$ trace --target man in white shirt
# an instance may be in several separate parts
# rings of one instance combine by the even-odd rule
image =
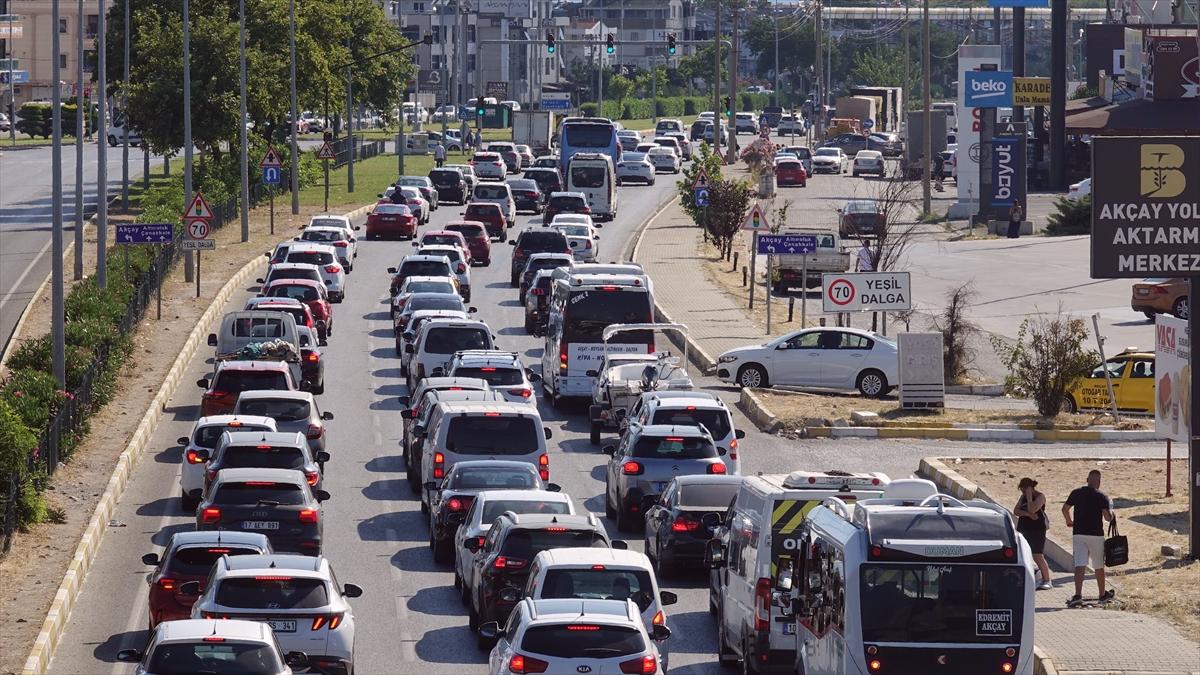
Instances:
[[[446,151],[442,141],[440,139],[434,147],[434,156],[437,169],[443,166],[445,159]]]
[[[857,271],[862,272],[874,272],[874,256],[867,241],[863,241],[862,245],[858,252],[857,259]]]

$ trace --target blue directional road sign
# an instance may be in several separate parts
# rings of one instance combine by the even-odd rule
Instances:
[[[709,204],[709,190],[705,187],[696,187],[694,190],[694,202],[697,207],[707,207]]]
[[[868,130],[874,127],[874,123],[873,119],[868,118],[863,120],[862,121],[862,127]]]
[[[760,234],[757,238],[757,253],[764,255],[774,255],[810,253],[816,250],[816,237],[812,235],[778,234]]]
[[[129,223],[129,224],[116,224],[116,243],[123,244],[168,244],[172,242],[174,234],[174,227],[172,223]]]
[[[268,167],[262,167],[262,183],[270,185],[280,185],[282,181],[281,167],[266,166]]]

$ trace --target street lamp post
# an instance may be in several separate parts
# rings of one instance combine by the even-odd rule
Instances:
[[[60,0],[52,0],[52,73],[52,262],[52,370],[59,387],[66,389],[65,344],[65,291],[64,286],[62,188],[61,128],[61,89],[60,66],[60,40],[58,28],[60,9]]]
[[[289,0],[289,39],[290,61],[290,152],[291,158],[290,167],[291,207],[293,215],[299,213],[298,158],[297,125],[297,87],[296,64],[296,25],[295,0]]]
[[[248,141],[246,124],[247,110],[247,84],[246,39],[245,0],[239,0],[239,90],[240,116],[239,131],[240,153],[240,177],[241,189],[240,202],[241,242],[249,242],[248,202],[249,198],[248,153]],[[127,7],[130,0],[125,0]]]
[[[98,161],[97,174],[97,283],[100,288],[106,288],[107,284],[107,190],[107,104],[106,55],[106,19],[105,0],[99,0],[98,15],[97,56],[99,112],[98,123],[99,134],[97,138]],[[127,136],[129,132],[128,122],[122,128],[122,135]],[[58,63],[58,48],[54,47],[54,63]],[[55,89],[58,85],[57,73],[54,78]],[[53,23],[57,34],[57,19]],[[55,120],[56,129],[59,123]],[[54,105],[57,111],[57,101]],[[59,154],[56,148],[55,155]]]
[[[77,281],[82,280],[84,273],[84,241],[83,232],[84,226],[83,175],[85,120],[86,111],[84,89],[84,37],[82,24],[77,29],[77,60],[76,77],[77,85],[76,98],[77,110],[76,114],[75,165],[75,211],[73,280]],[[84,16],[84,0],[78,0],[78,15],[81,20]],[[15,120],[11,121],[15,129]]]
[[[124,35],[123,54],[123,76],[121,94],[121,108],[126,121],[122,128],[126,130],[124,137],[122,153],[122,213],[128,213],[129,191],[129,146],[128,131],[129,127],[128,118],[128,84],[130,76],[130,0],[123,0]]]
[[[182,0],[182,45],[183,49],[184,135],[184,208],[185,212],[194,197],[193,190],[192,160],[193,150],[191,110],[190,40],[189,0]],[[188,250],[185,254],[185,281],[190,283],[194,280],[195,270],[195,258],[192,251]]]

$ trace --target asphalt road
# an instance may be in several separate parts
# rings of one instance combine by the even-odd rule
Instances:
[[[331,461],[324,483],[333,498],[324,506],[326,549],[341,581],[361,584],[367,592],[353,602],[357,626],[356,672],[367,674],[485,673],[486,655],[476,649],[452,582],[451,568],[433,563],[427,544],[428,532],[415,499],[406,486],[398,447],[401,419],[395,397],[405,392],[393,346],[386,302],[388,277],[384,269],[413,250],[408,242],[362,241],[345,303],[335,306],[337,330],[325,352],[327,389],[319,404],[337,416],[328,426]],[[181,450],[173,440],[188,433],[198,412],[199,390],[184,384],[172,399],[143,459],[133,475],[82,589],[50,670],[67,675],[134,671],[114,660],[119,649],[141,647],[147,638],[146,568],[139,560],[143,553],[159,550],[172,533],[193,529],[194,519],[179,510],[178,477]],[[1139,455],[1159,452],[1144,445],[1091,447],[1046,445],[976,444],[930,441],[792,441],[758,433],[736,412],[737,424],[749,432],[741,447],[744,471],[777,473],[800,469],[880,470],[896,477],[907,476],[925,455]],[[542,402],[539,410],[553,431],[550,477],[575,499],[577,509],[602,514],[603,454],[589,444],[583,407],[561,414]],[[670,608],[672,673],[716,673],[714,629],[707,612],[706,577],[696,574],[668,580],[664,585],[680,594],[680,603]],[[473,269],[473,304],[499,337],[500,347],[519,351],[537,369],[542,343],[523,334],[521,309],[507,281],[507,246],[501,247],[491,267]],[[602,260],[616,259],[637,227],[671,193],[674,181],[663,175],[657,186],[620,188],[621,215],[602,229]],[[190,364],[185,384],[205,375],[207,353]],[[435,213],[432,227],[458,216],[460,208],[445,205]],[[700,380],[732,403],[738,394],[706,378]],[[250,287],[227,308],[239,309]]]

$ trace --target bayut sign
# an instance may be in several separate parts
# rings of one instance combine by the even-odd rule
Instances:
[[[964,103],[967,108],[989,108],[1008,107],[1012,106],[1012,90],[1013,80],[1011,71],[968,71],[965,78]]]

